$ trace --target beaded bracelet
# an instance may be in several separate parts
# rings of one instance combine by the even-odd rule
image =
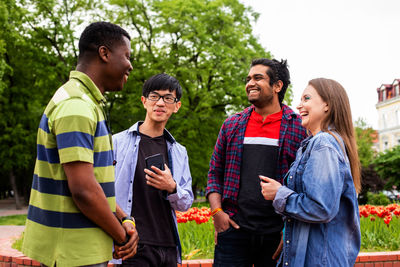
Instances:
[[[222,211],[222,208],[217,208],[213,210],[210,215],[213,216],[220,211]]]

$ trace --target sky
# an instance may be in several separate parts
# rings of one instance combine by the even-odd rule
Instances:
[[[309,80],[319,77],[329,78],[338,81],[346,90],[349,97],[352,110],[353,121],[362,118],[370,126],[378,130],[378,116],[375,105],[377,104],[377,88],[384,84],[391,84],[393,80],[400,77],[400,1],[396,0],[242,0],[242,2],[260,14],[259,18],[253,27],[253,31],[265,49],[271,52],[275,59],[287,59],[289,66],[294,95],[292,103],[292,109],[296,107],[299,102],[301,95]]]

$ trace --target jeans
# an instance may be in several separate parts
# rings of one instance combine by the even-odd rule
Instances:
[[[241,229],[235,229],[231,227],[225,231],[218,234],[217,241],[217,245],[215,246],[214,261],[214,267],[251,267],[254,263],[254,267],[276,267],[277,262],[271,258],[278,246],[281,238],[280,232],[262,235],[255,233],[247,232]]]

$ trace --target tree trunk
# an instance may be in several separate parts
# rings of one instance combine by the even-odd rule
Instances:
[[[14,193],[14,197],[16,206],[17,211],[18,210],[22,209],[22,207],[20,199],[18,192],[16,180],[16,178],[12,170],[10,172],[10,181],[12,189]]]
[[[192,191],[194,196],[194,200],[198,199],[197,198],[197,186],[193,184],[192,185]]]

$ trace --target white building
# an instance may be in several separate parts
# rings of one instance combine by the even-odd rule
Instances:
[[[376,108],[378,112],[378,116],[379,150],[380,152],[398,145],[400,145],[400,83],[400,79],[395,79],[392,84],[383,84],[377,89],[378,97],[378,103],[376,104]]]

